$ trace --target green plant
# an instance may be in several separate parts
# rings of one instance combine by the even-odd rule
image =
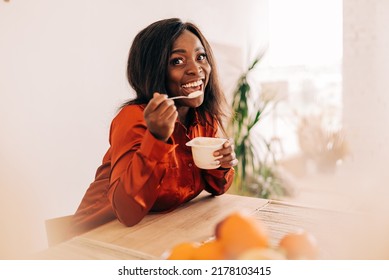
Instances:
[[[238,194],[265,198],[278,197],[285,195],[286,191],[278,174],[276,164],[277,164],[272,147],[272,140],[269,141],[260,135],[253,136],[252,131],[259,123],[263,116],[273,109],[276,105],[277,101],[267,98],[260,98],[259,94],[254,95],[248,77],[251,72],[257,65],[265,53],[261,53],[248,68],[239,78],[235,92],[234,92],[232,105],[233,111],[233,116],[229,124],[230,135],[233,135],[235,147],[236,156],[239,162],[235,169],[236,172],[233,191]],[[255,136],[255,141],[252,140]]]

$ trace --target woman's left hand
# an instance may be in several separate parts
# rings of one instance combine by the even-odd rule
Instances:
[[[230,139],[223,144],[223,148],[218,150],[214,152],[214,156],[217,157],[221,157],[217,159],[220,163],[220,167],[225,168],[230,168],[237,165],[238,164],[238,160],[236,159],[236,155],[234,151],[234,145]]]

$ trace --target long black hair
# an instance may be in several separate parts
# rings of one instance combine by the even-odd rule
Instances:
[[[197,109],[202,121],[207,122],[207,113],[216,121],[224,132],[222,119],[227,116],[226,103],[224,94],[220,86],[215,62],[211,47],[210,45],[197,26],[189,22],[183,22],[177,18],[171,18],[158,21],[151,24],[139,32],[134,39],[130,49],[127,66],[127,77],[130,84],[136,93],[136,98],[126,102],[122,107],[132,104],[147,104],[152,98],[154,92],[167,93],[166,82],[168,64],[173,44],[185,29],[191,32],[198,37],[204,47],[207,58],[212,70],[210,74],[209,81],[205,89],[205,97],[202,105]]]

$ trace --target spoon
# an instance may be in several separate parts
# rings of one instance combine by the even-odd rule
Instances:
[[[201,91],[194,91],[196,92],[192,92],[186,96],[182,95],[184,96],[177,96],[169,98],[167,98],[171,100],[185,98],[193,99],[191,98],[196,98],[202,95],[204,93]]]

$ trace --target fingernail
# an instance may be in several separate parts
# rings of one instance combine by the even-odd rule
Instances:
[[[220,165],[220,161],[218,160],[217,160],[213,162],[213,165]]]
[[[217,156],[221,153],[218,152],[214,152],[214,156]]]

